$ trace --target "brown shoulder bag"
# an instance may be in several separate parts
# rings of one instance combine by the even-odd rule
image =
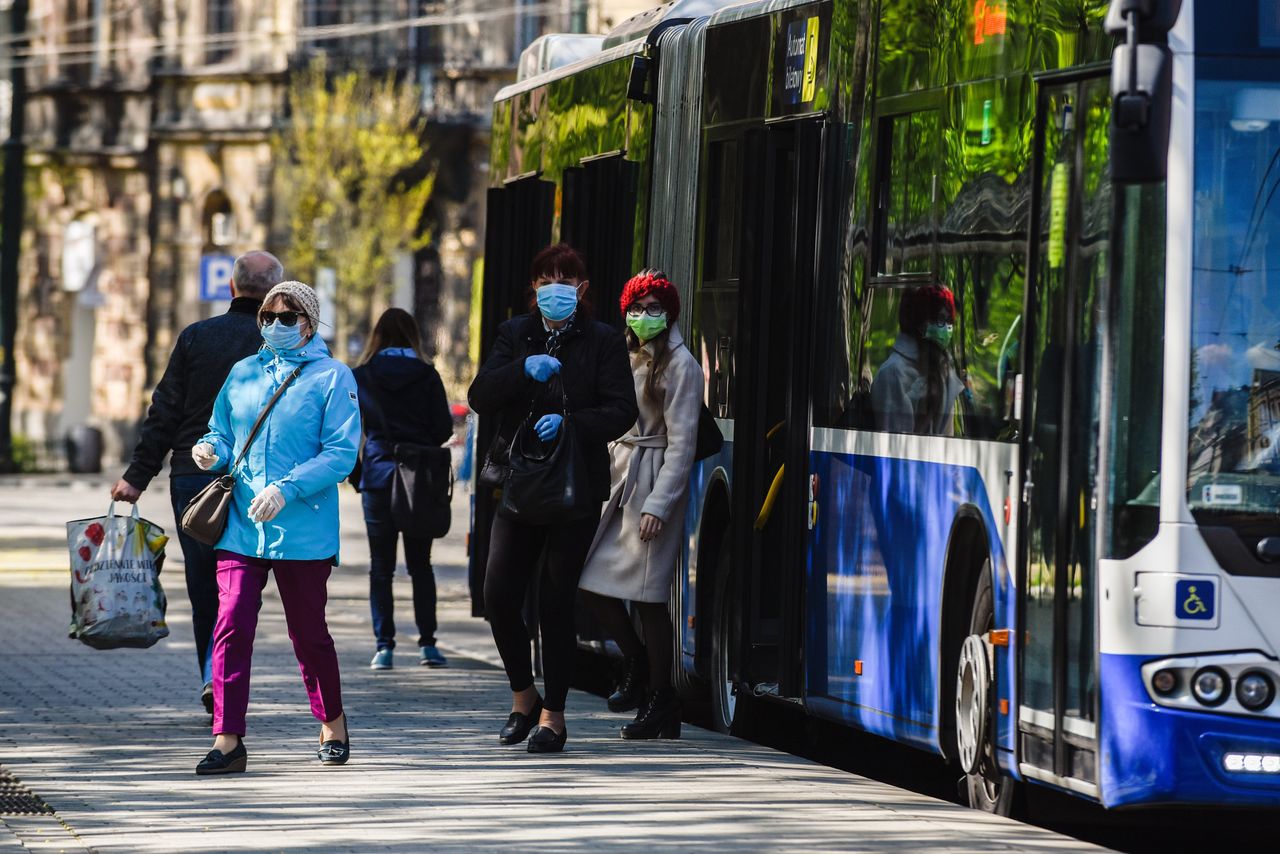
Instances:
[[[299,366],[290,374],[273,395],[254,423],[239,454],[227,473],[215,479],[193,497],[184,510],[180,524],[182,531],[193,539],[207,545],[215,545],[221,537],[226,527],[235,480],[234,472],[243,460],[267,416],[285,390],[300,373],[303,367]]]

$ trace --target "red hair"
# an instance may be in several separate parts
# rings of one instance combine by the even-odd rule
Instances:
[[[629,306],[641,299],[651,295],[655,296],[666,312],[669,326],[674,325],[680,313],[680,298],[676,288],[662,271],[654,270],[644,270],[629,280],[624,287],[620,299],[620,311],[625,315]]]

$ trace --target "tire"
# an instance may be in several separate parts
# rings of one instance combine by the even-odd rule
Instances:
[[[736,656],[738,629],[736,599],[733,595],[735,580],[731,565],[731,549],[727,534],[722,541],[718,557],[715,579],[714,612],[714,627],[712,635],[712,654],[710,670],[710,701],[712,726],[718,733],[730,733],[738,719],[741,706],[731,675],[731,656]]]
[[[966,773],[961,783],[961,792],[967,795],[968,804],[972,809],[1003,816],[1012,816],[1019,792],[1018,782],[1002,774],[996,762],[994,699],[990,688],[995,680],[988,680],[988,684],[982,688],[984,722],[974,725],[980,734],[975,739],[973,729],[969,731],[970,740],[980,742],[977,746],[977,768],[975,773]],[[971,605],[968,636],[981,636],[994,629],[994,597],[991,579],[991,563],[989,559],[984,562]],[[962,731],[966,720],[974,718],[973,714],[966,715],[960,706],[965,700],[966,658],[957,650],[956,657],[957,690],[956,739],[959,744],[966,740],[966,733]]]

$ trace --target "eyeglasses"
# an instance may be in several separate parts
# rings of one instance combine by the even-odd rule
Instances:
[[[642,305],[638,303],[634,303],[627,307],[626,313],[630,316],[635,317],[639,317],[643,314],[656,318],[665,314],[665,308],[659,303],[654,303],[646,305]]]
[[[261,326],[268,326],[278,319],[282,325],[289,327],[295,326],[300,318],[306,315],[302,312],[294,311],[283,311],[279,312],[265,311],[259,312],[259,321]]]

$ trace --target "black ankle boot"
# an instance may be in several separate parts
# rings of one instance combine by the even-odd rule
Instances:
[[[647,660],[643,657],[629,657],[625,661],[625,670],[616,690],[607,700],[609,710],[613,712],[624,712],[640,708],[644,702],[646,691]]]
[[[621,738],[630,740],[659,738],[676,739],[680,738],[681,718],[681,705],[675,690],[670,687],[665,687],[649,694],[648,700],[634,721],[621,729]]]

